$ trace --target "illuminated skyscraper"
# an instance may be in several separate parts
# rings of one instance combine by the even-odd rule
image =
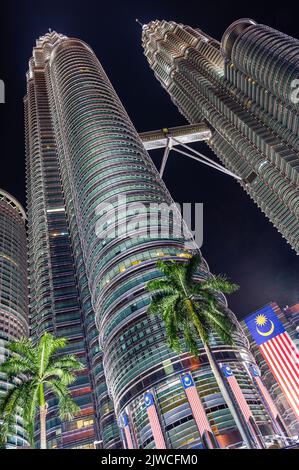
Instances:
[[[25,212],[17,200],[5,191],[0,190],[0,362],[4,361],[8,354],[6,347],[7,343],[21,338],[29,336],[28,315],[28,301],[27,244],[25,224],[26,218]],[[9,435],[7,439],[7,447],[20,447],[28,444],[22,426],[22,422],[20,418],[16,417],[14,432]],[[9,383],[4,375],[0,373],[0,396],[9,389]]]
[[[25,98],[25,124],[26,132],[29,259],[32,336],[37,340],[46,331],[52,331],[55,335],[66,337],[69,342],[67,351],[76,355],[86,366],[85,370],[79,373],[77,381],[72,387],[72,393],[81,409],[75,420],[61,423],[57,415],[56,401],[50,396],[47,397],[49,407],[47,415],[47,439],[49,448],[93,448],[95,441],[103,440],[105,447],[110,448],[120,447],[119,431],[114,416],[113,406],[107,394],[107,389],[103,372],[102,357],[98,343],[98,334],[95,324],[95,315],[91,305],[90,293],[87,284],[85,268],[76,226],[73,227],[73,210],[66,211],[57,152],[56,138],[50,110],[49,95],[49,87],[46,82],[47,67],[52,50],[56,44],[61,42],[66,37],[53,33],[40,38],[34,48],[27,75],[27,94]],[[73,231],[72,244],[69,236],[71,227]]]
[[[54,403],[49,412],[48,432],[52,445],[77,446],[84,435],[78,423],[93,417],[97,423],[95,408],[99,418],[99,433],[105,447],[118,445],[111,401],[108,397],[102,369],[102,365],[125,447],[146,448],[162,447],[173,448],[201,447],[203,443],[196,420],[187,397],[194,396],[201,400],[203,413],[220,446],[240,446],[242,440],[235,421],[217,385],[200,343],[201,356],[200,363],[185,350],[179,357],[167,347],[163,323],[147,314],[150,297],[145,286],[148,280],[161,276],[155,265],[159,259],[173,259],[183,262],[189,259],[195,247],[188,233],[182,237],[165,234],[170,226],[167,211],[157,208],[158,203],[171,204],[172,200],[135,129],[93,51],[81,40],[65,37],[52,32],[39,39],[30,62],[26,103],[28,171],[28,206],[30,250],[31,296],[34,334],[38,337],[46,328],[71,339],[70,349],[87,361],[87,369],[73,390],[82,407],[82,417],[69,423],[63,423],[61,436]],[[212,340],[212,349],[218,361],[230,363],[262,435],[272,434],[271,421],[248,374],[247,366],[253,360],[248,350],[246,339],[239,327],[235,335],[236,345],[227,347],[216,335]],[[197,280],[211,275],[204,259]],[[182,383],[182,373],[192,374],[187,385]],[[197,387],[200,398],[194,388],[187,396],[184,387]],[[220,300],[226,305],[226,299],[219,293]],[[149,233],[155,226],[161,230]],[[117,212],[117,228],[113,223]],[[98,335],[101,351],[97,347]]]
[[[180,111],[190,123],[194,124],[205,121],[210,127],[213,136],[206,142],[228,169],[242,178],[241,185],[292,247],[299,253],[299,194],[298,190],[299,176],[299,126],[298,101],[296,95],[296,85],[299,75],[298,51],[299,41],[267,26],[258,24],[249,19],[242,19],[235,22],[226,30],[220,43],[197,28],[165,21],[153,21],[143,27],[142,38],[145,55],[155,75]]]

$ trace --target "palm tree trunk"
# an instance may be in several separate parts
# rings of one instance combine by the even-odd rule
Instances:
[[[226,384],[224,380],[223,375],[217,362],[214,358],[213,354],[209,346],[205,340],[204,335],[203,328],[196,314],[191,300],[188,300],[186,303],[191,318],[193,323],[197,330],[199,335],[202,340],[204,347],[210,366],[220,390],[221,393],[230,411],[238,429],[243,440],[246,445],[249,449],[254,448],[252,441],[251,436],[247,427],[243,424],[241,416],[239,411],[232,399],[229,392]]]
[[[41,449],[45,449],[47,448],[46,435],[46,423],[47,405],[45,402],[43,384],[40,384],[40,447]]]

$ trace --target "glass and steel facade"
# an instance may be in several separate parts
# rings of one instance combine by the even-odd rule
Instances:
[[[53,32],[39,39],[29,66],[27,96],[25,100],[26,115],[29,237],[30,241],[31,306],[33,331],[37,337],[46,329],[70,338],[70,350],[86,361],[87,367],[74,388],[74,396],[80,397],[83,417],[92,416],[105,449],[120,446],[115,417],[121,428],[124,414],[128,415],[133,444],[135,448],[153,448],[155,444],[144,403],[144,393],[149,391],[154,395],[163,434],[168,448],[190,448],[203,446],[180,380],[181,374],[191,370],[208,417],[219,442],[224,447],[241,445],[241,440],[232,416],[219,391],[204,354],[198,362],[186,351],[178,357],[167,347],[164,328],[159,319],[146,315],[150,297],[146,289],[146,282],[161,275],[155,266],[158,259],[172,259],[185,262],[196,248],[188,232],[183,236],[169,236],[169,215],[159,204],[171,204],[172,200],[102,67],[91,48],[81,40],[66,37]],[[238,328],[235,347],[228,347],[215,337],[211,343],[216,359],[231,364],[262,433],[271,430],[270,419],[249,379],[247,365],[252,361],[245,336]],[[76,447],[91,443],[73,432],[78,420],[61,424],[56,416],[55,402],[50,401],[48,436],[53,447]],[[198,280],[212,276],[204,259],[197,275]],[[113,234],[113,218],[116,211],[118,216],[117,234]],[[148,216],[151,220],[150,228],[159,227],[159,233],[149,233]],[[226,299],[220,294],[221,301],[226,305]]]
[[[260,25],[249,19],[242,19],[233,23],[224,34],[220,43],[200,30],[172,22],[162,21],[155,21],[143,26],[142,38],[145,55],[158,80],[170,95],[173,102],[190,123],[195,124],[204,121],[211,127],[212,136],[207,143],[227,168],[242,178],[241,185],[292,247],[299,253],[299,177],[299,119],[298,106],[293,97],[294,83],[299,77],[298,51],[299,41],[269,27],[264,25]]]
[[[26,216],[24,210],[17,200],[5,191],[0,189],[0,362],[2,362],[8,357],[7,343],[25,337],[29,337],[28,310],[28,284],[27,261]],[[7,436],[7,447],[10,448],[20,447],[28,445],[20,417],[16,416],[15,420],[14,433]],[[10,384],[4,375],[0,373],[0,396],[9,389]]]
[[[62,40],[62,36],[52,33],[38,40],[29,63],[29,70],[27,76],[27,94],[25,98],[25,119],[27,162],[27,182],[30,294],[30,307],[32,336],[36,341],[46,330],[68,339],[67,352],[74,354],[86,365],[85,369],[79,373],[75,383],[71,388],[72,394],[81,410],[74,420],[61,423],[58,417],[56,400],[50,395],[46,397],[49,407],[47,415],[47,439],[49,448],[94,448],[94,442],[103,439],[105,447],[120,447],[119,433],[114,416],[113,407],[107,393],[107,389],[103,373],[102,356],[98,343],[98,336],[95,324],[95,316],[91,305],[90,294],[86,279],[85,267],[82,259],[81,244],[75,234],[70,240],[70,231],[73,225],[72,207],[67,213],[62,187],[56,140],[50,108],[49,92],[46,80],[46,65],[55,43]]]

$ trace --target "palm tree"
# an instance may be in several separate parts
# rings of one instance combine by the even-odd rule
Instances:
[[[51,333],[45,333],[41,338],[38,344],[34,345],[31,339],[23,338],[8,344],[9,356],[0,367],[0,372],[4,373],[11,384],[7,392],[0,400],[1,438],[5,440],[12,427],[15,418],[18,414],[23,418],[30,444],[34,447],[34,434],[36,414],[39,410],[40,428],[40,448],[46,449],[46,424],[47,404],[45,398],[45,393],[50,392],[58,398],[59,415],[61,419],[71,418],[80,409],[72,398],[68,388],[76,379],[75,371],[83,370],[84,366],[72,355],[61,354],[61,350],[66,346],[67,342],[65,338],[55,338]]]
[[[198,346],[197,341],[199,337],[220,390],[230,410],[244,441],[248,448],[252,447],[250,434],[242,422],[242,418],[231,397],[219,366],[210,347],[210,338],[213,333],[218,335],[225,344],[233,344],[233,333],[236,328],[235,324],[229,316],[225,307],[219,300],[219,293],[230,294],[237,290],[238,286],[230,282],[223,276],[212,276],[197,283],[194,278],[201,262],[200,254],[195,254],[188,262],[168,261],[158,261],[157,267],[164,274],[163,278],[155,279],[148,282],[147,287],[152,294],[152,301],[147,313],[160,316],[164,322],[169,347],[179,353],[182,352],[182,340],[190,352],[198,357]]]

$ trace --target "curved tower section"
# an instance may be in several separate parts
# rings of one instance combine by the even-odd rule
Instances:
[[[24,210],[17,200],[5,191],[0,189],[0,362],[2,362],[8,357],[7,343],[25,337],[29,337],[28,312],[28,284],[27,261],[27,243],[25,223],[26,223],[26,216]],[[21,417],[16,417],[14,432],[9,435],[7,439],[7,448],[22,447],[28,445],[23,427]],[[8,390],[11,384],[6,380],[5,375],[0,374],[0,396]]]
[[[108,397],[105,379],[103,374],[102,355],[98,345],[98,338],[94,312],[91,305],[90,293],[86,280],[86,273],[81,251],[81,244],[77,234],[77,227],[73,225],[73,210],[71,206],[66,207],[63,191],[67,192],[67,187],[62,187],[55,132],[51,114],[49,90],[46,81],[46,67],[54,47],[67,38],[53,31],[38,39],[29,63],[29,70],[27,74],[27,94],[25,98],[25,118],[27,165],[27,192],[29,239],[29,261],[32,335],[37,341],[45,331],[50,331],[56,336],[62,336],[68,339],[68,352],[76,355],[85,366],[84,370],[78,374],[77,381],[72,386],[71,391],[80,408],[78,415],[71,421],[61,422],[57,415],[57,403],[50,394],[46,397],[49,407],[47,415],[47,437],[49,448],[94,448],[96,441],[103,440],[105,447],[110,448],[121,447],[119,432],[114,416],[113,406]],[[71,241],[70,236],[71,230],[73,235]]]
[[[211,126],[212,136],[208,144],[227,168],[242,178],[241,185],[292,247],[299,253],[299,195],[298,191],[299,179],[299,122],[298,101],[295,94],[298,75],[298,53],[299,41],[264,25],[256,24],[253,20],[245,18],[237,21],[230,26],[224,34],[221,43],[199,30],[180,24],[164,21],[155,21],[143,26],[142,38],[145,55],[157,78],[169,94],[174,103],[189,122],[194,123],[205,121]]]
[[[149,280],[161,276],[155,265],[159,259],[186,261],[197,248],[188,231],[178,236],[174,228],[183,224],[180,216],[169,221],[166,207],[172,200],[101,65],[90,47],[81,40],[68,38],[55,45],[45,67],[46,78],[66,208],[73,248],[81,258],[81,271],[85,270],[101,346],[105,376],[126,447],[153,448],[160,444],[170,448],[201,448],[203,443],[182,384],[181,375],[191,370],[210,424],[221,446],[240,445],[240,438],[229,410],[220,392],[200,344],[201,364],[186,351],[178,356],[167,347],[164,328],[160,320],[147,314],[150,298],[145,285]],[[235,347],[224,345],[217,337],[213,338],[212,346],[216,359],[228,361],[234,369],[260,426],[269,431],[270,421],[247,374],[246,363],[252,361],[244,335],[238,329]],[[148,406],[154,406],[160,433],[156,438]],[[204,259],[197,280],[212,276]],[[221,69],[215,58],[216,74]],[[225,298],[219,295],[225,305]]]

